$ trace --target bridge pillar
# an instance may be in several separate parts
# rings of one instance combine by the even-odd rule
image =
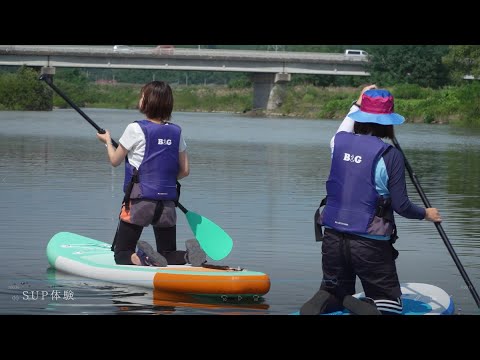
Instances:
[[[274,111],[278,109],[283,103],[286,93],[285,84],[291,80],[291,74],[287,73],[275,73],[274,85],[271,89],[269,99],[267,105],[267,111]]]
[[[266,110],[270,95],[270,93],[274,85],[275,74],[269,73],[255,73],[252,75],[253,89],[253,111],[264,109],[262,110]]]
[[[46,76],[48,76],[51,80],[53,83],[53,77],[55,74],[55,67],[46,66],[42,66],[40,70],[40,74]],[[49,88],[48,90],[49,98],[48,100],[50,105],[48,110],[53,110],[53,99],[54,93]]]
[[[277,109],[282,105],[285,92],[284,84],[291,80],[291,74],[283,73],[274,74],[272,73],[255,73],[252,75],[253,89],[253,110],[261,110],[272,111]]]

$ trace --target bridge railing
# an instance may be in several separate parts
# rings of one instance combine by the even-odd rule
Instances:
[[[133,46],[119,51],[114,50],[114,46],[86,46],[64,45],[60,46],[48,45],[0,45],[0,53],[7,54],[44,55],[65,55],[90,56],[95,55],[102,56],[125,57],[140,57],[144,56],[151,57],[177,57],[231,59],[277,60],[286,61],[324,61],[329,62],[333,61],[357,63],[368,62],[367,58],[347,56],[342,53],[286,52],[288,51],[274,52],[270,51],[248,50],[201,49],[178,48],[160,49],[153,47],[137,47]]]

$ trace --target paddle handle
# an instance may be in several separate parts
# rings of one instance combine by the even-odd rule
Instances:
[[[437,229],[454,262],[461,274],[464,280],[478,307],[480,308],[480,297],[477,292],[469,277],[460,261],[443,228],[441,223],[434,222]],[[421,198],[426,208],[430,208],[432,207],[426,195],[421,186],[415,173],[409,163],[398,142],[395,136],[392,140],[396,148],[403,154],[404,158],[405,166],[409,174],[410,178]]]

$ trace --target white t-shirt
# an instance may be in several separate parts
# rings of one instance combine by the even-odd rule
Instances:
[[[139,124],[135,122],[129,124],[126,128],[123,134],[119,139],[119,143],[129,151],[127,155],[129,163],[133,166],[138,169],[143,159],[145,151],[145,147],[146,143],[144,134]],[[187,147],[181,132],[179,144],[179,152],[184,152]]]

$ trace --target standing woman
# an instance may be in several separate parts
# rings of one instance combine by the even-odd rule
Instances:
[[[206,261],[206,255],[195,238],[186,241],[186,251],[176,251],[176,202],[178,198],[176,181],[189,175],[189,162],[181,127],[170,122],[174,101],[171,87],[163,81],[152,81],[143,86],[140,93],[139,110],[146,117],[128,125],[119,141],[119,146],[115,149],[111,142],[111,136],[107,129],[104,134],[97,133],[98,139],[106,145],[109,161],[114,168],[125,160],[125,176],[123,189],[125,193],[119,217],[119,223],[112,246],[116,263],[122,265],[140,265],[163,266],[190,263],[194,266],[199,266]],[[157,253],[146,241],[138,241],[144,227],[153,225],[157,249]]]
[[[394,99],[390,92],[371,85],[364,88],[331,141],[332,159],[329,177],[326,183],[326,204],[318,220],[318,224],[324,226],[325,230],[322,246],[322,260],[323,280],[319,291],[301,307],[301,314],[316,314],[341,309],[342,300],[355,293],[356,275],[360,279],[367,300],[383,314],[402,314],[401,289],[395,263],[398,253],[392,246],[397,238],[394,216],[394,212],[405,218],[441,222],[441,218],[437,209],[420,207],[410,201],[407,192],[405,178],[405,159],[400,151],[381,139],[394,139],[394,125],[402,124],[405,120],[401,115],[394,113]]]

